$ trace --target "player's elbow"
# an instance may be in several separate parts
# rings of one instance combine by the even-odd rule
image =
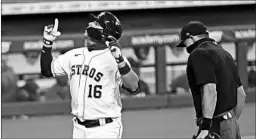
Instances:
[[[120,86],[125,90],[130,94],[133,95],[135,95],[139,94],[140,90],[140,87],[139,82],[136,86],[136,88],[127,87],[123,84]]]
[[[126,85],[128,89],[133,92],[137,90],[138,88],[138,83],[134,84],[133,83],[131,84],[124,83],[125,87]]]
[[[140,93],[140,87],[138,86],[135,87],[137,88],[132,88],[130,92],[128,92],[132,95],[136,95]]]
[[[138,87],[139,79],[137,76],[138,75],[133,74],[129,74],[131,75],[122,78],[123,80],[124,85],[130,89],[130,90],[135,91],[136,91]]]
[[[134,84],[133,84],[129,87],[131,91],[136,91],[138,88],[138,83]]]
[[[136,91],[139,87],[139,79],[137,75],[136,75],[134,79],[131,83],[130,88],[132,91]]]
[[[132,85],[130,94],[135,95],[139,94],[140,92],[140,82],[139,81],[137,82],[133,85]]]

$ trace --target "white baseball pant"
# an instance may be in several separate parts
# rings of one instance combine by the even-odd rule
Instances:
[[[113,122],[105,124],[105,125],[90,128],[86,128],[85,126],[78,124],[74,117],[73,122],[73,139],[84,138],[82,139],[91,138],[113,138],[120,139],[122,136],[123,128],[121,118],[113,118]]]

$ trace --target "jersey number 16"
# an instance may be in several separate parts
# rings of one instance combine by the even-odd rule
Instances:
[[[88,97],[90,98],[94,97],[95,98],[101,98],[102,92],[101,93],[102,85],[95,85],[94,87],[91,85],[89,85],[89,92]],[[93,93],[93,97],[92,95]]]

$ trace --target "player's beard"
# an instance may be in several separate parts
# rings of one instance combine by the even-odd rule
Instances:
[[[107,48],[105,44],[105,43],[95,40],[89,39],[91,38],[86,38],[85,41],[85,47],[86,45],[89,51],[96,50],[102,50],[106,48]]]

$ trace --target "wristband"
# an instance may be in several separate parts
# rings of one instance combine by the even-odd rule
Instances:
[[[209,130],[211,126],[212,122],[212,119],[203,117],[203,119],[201,125],[201,130]]]
[[[44,38],[43,39],[44,44],[48,45],[52,45],[53,43],[53,41],[50,41]]]
[[[127,63],[125,61],[125,65],[123,67],[119,67],[119,71],[121,75],[124,75],[128,73],[128,71],[129,73],[131,69]]]
[[[118,63],[118,68],[123,68],[126,64],[126,62],[122,61],[124,62]]]

